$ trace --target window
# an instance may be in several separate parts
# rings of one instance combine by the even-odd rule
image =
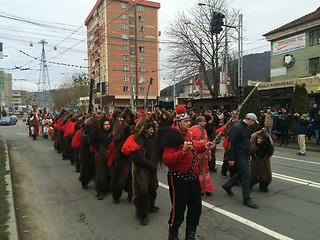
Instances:
[[[145,79],[142,75],[139,80],[139,84],[140,82],[141,84],[145,82]]]
[[[128,70],[129,72],[129,66],[125,65],[124,67],[123,65],[123,71],[127,72]]]
[[[138,21],[140,22],[144,22],[144,16],[138,16]]]
[[[143,52],[142,53],[144,52],[144,47],[143,46],[139,46],[139,52]]]
[[[102,89],[101,90],[103,95],[106,94],[106,83],[104,82],[102,82]]]
[[[318,57],[314,58],[310,58],[309,61],[309,73],[312,75],[317,75],[315,74],[320,73],[320,60],[319,62],[320,58]]]
[[[144,7],[139,5],[138,7],[138,11],[141,12],[145,11],[144,10]]]
[[[123,13],[121,16],[122,19],[128,19],[128,18],[127,14]]]
[[[145,67],[143,66],[140,67],[140,72],[145,72]]]
[[[314,31],[310,31],[310,46],[312,46],[320,44],[320,29]]]
[[[144,42],[144,37],[142,36],[138,38],[138,41],[143,42]]]
[[[140,87],[139,89],[140,93],[144,93],[145,87]]]
[[[123,2],[121,4],[121,8],[126,9],[127,8],[127,4]]]
[[[123,91],[125,92],[129,92],[129,87],[127,86],[123,86]]]
[[[122,60],[124,61],[128,61],[129,59],[128,55],[123,55]]]
[[[122,45],[122,49],[125,51],[128,51],[129,50],[129,46],[127,45]]]
[[[127,76],[123,76],[123,81],[127,81],[125,82],[129,81],[129,77]]]
[[[122,39],[124,40],[128,40],[129,38],[127,34],[122,34]]]
[[[144,57],[140,57],[139,60],[139,62],[144,63],[142,62],[146,62],[145,61]]]
[[[126,24],[122,24],[122,30],[127,30],[128,29],[128,25]]]
[[[144,27],[142,26],[138,26],[138,31],[140,32],[144,32]]]

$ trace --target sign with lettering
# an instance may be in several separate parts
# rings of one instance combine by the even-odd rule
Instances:
[[[275,55],[292,51],[304,48],[306,47],[306,34],[304,33],[297,35],[284,39],[277,41],[276,41],[272,43],[273,55]]]
[[[263,83],[260,83],[259,87],[258,85],[258,90],[265,90],[270,89],[279,88],[294,87],[296,83],[296,81],[294,80],[288,80],[284,81],[270,82]]]

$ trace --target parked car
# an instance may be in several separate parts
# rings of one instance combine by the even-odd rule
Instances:
[[[13,124],[16,124],[18,120],[18,117],[15,115],[11,115],[10,117],[12,120]]]
[[[8,116],[6,117],[2,117],[0,120],[0,124],[3,125],[13,125],[14,124],[12,119],[10,119],[12,118]]]

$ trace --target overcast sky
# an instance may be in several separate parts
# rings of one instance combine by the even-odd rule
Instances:
[[[0,0],[0,40],[4,45],[4,54],[9,55],[0,61],[0,68],[4,68],[6,72],[13,74],[13,89],[29,90],[38,91],[37,83],[39,79],[39,62],[41,54],[41,46],[38,42],[44,39],[48,42],[45,47],[51,88],[55,87],[73,74],[86,71],[87,62],[86,43],[86,29],[83,23],[97,0]],[[254,0],[231,0],[231,6],[243,13],[244,29],[244,54],[253,53],[258,53],[270,50],[270,45],[262,35],[291,21],[316,10],[320,5],[319,0],[270,0],[266,1]],[[159,13],[159,30],[164,32],[168,23],[174,19],[179,11],[186,11],[192,7],[197,7],[199,0],[157,0],[162,4]],[[162,48],[161,55],[161,63],[165,62],[168,51],[164,46],[159,46]],[[30,70],[10,70],[16,67],[20,67]],[[165,79],[165,71],[161,73],[160,79]],[[165,87],[167,83],[161,82],[161,88]],[[57,45],[57,50],[52,49]],[[30,48],[30,42],[34,44]]]

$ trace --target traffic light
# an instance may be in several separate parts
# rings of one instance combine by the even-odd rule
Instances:
[[[224,21],[223,20],[225,17],[225,15],[219,12],[213,12],[211,22],[210,31],[211,29],[211,34],[218,34],[223,30],[222,27],[224,25]]]
[[[153,78],[150,78],[150,82],[149,85],[152,85],[153,83]]]

